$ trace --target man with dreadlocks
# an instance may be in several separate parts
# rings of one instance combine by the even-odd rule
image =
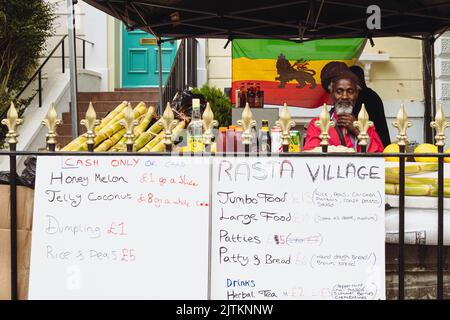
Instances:
[[[360,151],[357,138],[359,131],[353,124],[356,119],[352,113],[360,89],[357,76],[342,62],[333,61],[324,66],[321,72],[321,80],[323,88],[330,94],[334,105],[330,111],[330,119],[335,122],[335,127],[330,127],[329,132],[330,135],[329,144],[335,146],[340,145]],[[310,123],[306,131],[306,138],[304,150],[310,150],[320,146],[321,141],[320,136],[321,130],[314,125],[318,118],[314,118]],[[368,152],[382,152],[384,148],[379,136],[374,127],[368,129],[369,143],[367,149]]]

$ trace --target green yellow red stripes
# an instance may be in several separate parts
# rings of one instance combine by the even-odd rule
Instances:
[[[320,73],[324,66],[331,61],[340,61],[352,66],[364,46],[366,40],[359,38],[350,39],[332,39],[309,41],[300,44],[295,42],[279,40],[245,39],[239,39],[233,40],[232,58],[232,101],[235,102],[236,92],[244,83],[244,87],[254,86],[258,83],[264,94],[265,105],[282,105],[286,103],[291,106],[298,106],[308,108],[315,108],[326,102],[330,102],[329,96],[321,85]]]
[[[256,80],[263,81],[276,81],[275,79],[278,75],[276,64],[276,60],[270,59],[250,59],[243,57],[239,58],[233,60],[232,69],[233,81],[248,80],[253,80],[254,83]],[[321,84],[320,75],[320,70],[322,70],[323,66],[333,60],[313,60],[308,62],[307,68],[315,71],[314,77],[317,84]],[[342,60],[349,66],[353,64],[353,60]],[[290,61],[292,66],[296,61]]]
[[[365,40],[361,38],[349,38],[347,39],[329,39],[309,41],[301,43],[297,43],[290,41],[267,39],[239,39],[233,40],[232,54],[232,58],[235,59],[244,57],[250,59],[277,59],[281,52],[288,60],[296,60],[302,58],[306,60],[349,60],[357,56],[363,45]]]

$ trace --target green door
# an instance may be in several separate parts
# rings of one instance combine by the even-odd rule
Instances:
[[[158,78],[158,47],[153,36],[143,31],[139,30],[128,32],[124,26],[122,28],[122,88],[155,87],[159,86]],[[172,42],[164,42],[162,45],[162,63],[163,85],[165,84],[166,79],[170,72],[171,67],[176,54],[176,41]]]

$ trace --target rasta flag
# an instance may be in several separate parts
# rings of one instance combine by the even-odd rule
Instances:
[[[257,82],[263,91],[265,104],[282,105],[286,102],[288,106],[295,106],[309,108],[316,108],[329,101],[329,96],[321,86],[320,73],[323,67],[330,61],[341,61],[351,66],[359,56],[365,44],[365,40],[361,38],[349,38],[347,39],[335,39],[317,40],[300,43],[288,41],[267,39],[237,39],[232,41],[232,102],[235,103],[235,92],[240,89],[241,85],[251,83],[255,86]]]

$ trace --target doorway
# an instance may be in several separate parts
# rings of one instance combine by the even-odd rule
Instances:
[[[152,87],[159,87],[158,74],[158,47],[154,36],[141,30],[127,31],[122,23],[122,88],[129,88]],[[171,42],[164,42],[162,45],[162,79],[164,84],[170,72],[176,53],[177,46],[175,41]]]

